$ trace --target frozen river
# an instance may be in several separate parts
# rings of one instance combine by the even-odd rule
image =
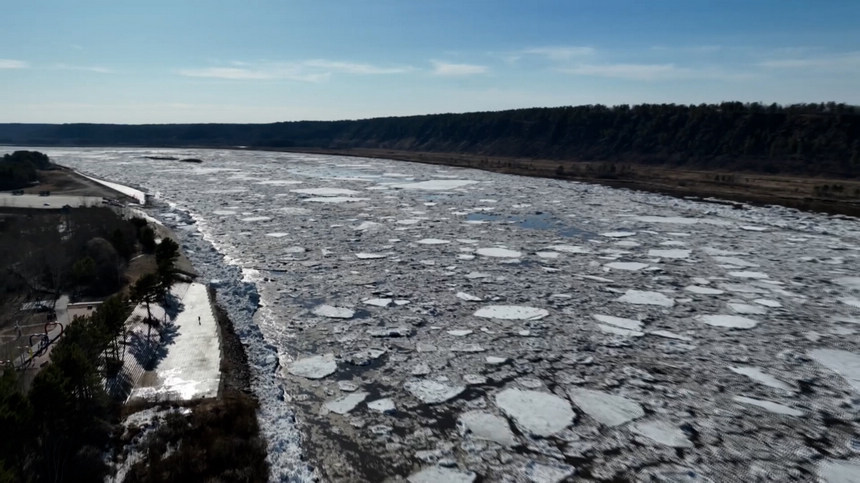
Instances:
[[[379,481],[400,476],[415,481],[623,481],[858,481],[860,442],[860,228],[858,220],[805,213],[777,207],[739,209],[599,186],[402,162],[318,155],[213,150],[47,149],[54,162],[156,194],[159,203],[149,213],[174,228],[197,268],[214,284],[248,348],[274,480]],[[143,156],[200,157],[202,165],[150,160]]]

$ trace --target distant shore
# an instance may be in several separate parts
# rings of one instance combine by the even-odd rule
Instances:
[[[509,174],[593,183],[614,187],[654,192],[677,197],[710,198],[759,205],[778,205],[805,211],[860,217],[860,180],[824,178],[784,175],[771,175],[721,170],[696,170],[618,162],[588,161],[564,163],[554,160],[473,155],[469,154],[425,152],[380,149],[248,148],[254,150],[377,158],[478,169]]]

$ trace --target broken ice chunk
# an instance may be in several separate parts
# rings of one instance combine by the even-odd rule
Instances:
[[[751,398],[743,396],[736,396],[732,399],[739,403],[755,406],[766,410],[773,413],[799,417],[804,415],[804,412],[787,406],[770,401]]]
[[[372,401],[367,403],[367,407],[372,410],[384,413],[394,412],[396,408],[395,404],[391,398],[385,398]]]
[[[562,430],[572,423],[576,415],[567,401],[553,394],[530,390],[524,390],[509,388],[498,393],[495,398],[496,404],[501,410],[515,421],[518,427],[530,434],[544,437],[549,436]]]
[[[587,389],[572,388],[567,391],[576,406],[595,420],[610,427],[621,425],[644,416],[644,411],[640,405],[634,401],[623,397],[599,391]]]
[[[438,483],[442,482],[451,483],[470,483],[474,482],[477,476],[474,472],[465,472],[457,469],[440,466],[433,466],[424,469],[407,477],[408,483]]]
[[[708,287],[703,287],[696,285],[691,285],[684,288],[684,290],[688,291],[692,293],[706,295],[717,295],[725,293],[721,290]]]
[[[739,329],[749,329],[753,328],[759,323],[755,320],[740,316],[728,315],[704,315],[697,317],[700,321],[708,325],[720,327]]]
[[[368,393],[359,391],[346,395],[334,400],[325,402],[323,407],[328,411],[343,415],[347,413],[353,409],[365,399],[368,395]]]
[[[297,360],[290,365],[288,369],[289,373],[294,375],[311,379],[321,379],[335,372],[337,369],[333,354],[328,354],[324,355],[319,355]]]
[[[477,302],[482,301],[482,298],[463,292],[456,292],[456,297],[462,300],[467,301],[473,301]]]
[[[644,332],[638,331],[625,329],[610,325],[602,324],[598,324],[598,327],[602,333],[617,335],[627,337],[639,337],[644,336]]]
[[[658,292],[647,291],[643,291],[632,289],[628,289],[623,296],[617,299],[619,301],[633,304],[648,305],[654,305],[666,307],[674,307],[674,300]]]
[[[519,258],[522,254],[521,252],[508,249],[504,248],[493,247],[491,248],[480,248],[475,252],[479,255],[488,257],[509,258]]]
[[[543,318],[549,315],[548,310],[525,306],[501,305],[494,305],[481,308],[472,315],[477,317],[507,320],[535,320]]]
[[[515,444],[516,440],[507,420],[501,417],[486,412],[478,411],[469,411],[460,415],[459,421],[463,426],[465,430],[472,433],[473,437],[498,443],[504,446],[511,446]]]
[[[637,331],[642,329],[642,323],[636,320],[597,314],[593,314],[592,317],[601,322],[630,330],[635,330]]]
[[[404,388],[414,396],[426,404],[436,404],[444,402],[457,396],[465,390],[465,386],[450,386],[434,381],[422,380],[420,381],[412,381],[405,383]]]
[[[678,448],[692,448],[693,444],[689,440],[684,432],[674,425],[668,422],[660,420],[652,420],[635,423],[629,427],[635,433],[645,437],[657,443],[667,446]]]
[[[603,265],[611,269],[632,271],[636,271],[648,267],[648,264],[643,263],[639,262],[613,262]]]
[[[326,317],[330,318],[349,319],[354,316],[354,311],[350,309],[323,304],[313,309],[312,313],[318,316]]]
[[[856,392],[860,393],[860,354],[855,353],[843,350],[829,349],[816,349],[809,352],[810,357],[820,364],[835,372],[845,379]]]
[[[739,366],[737,367],[728,367],[731,371],[745,376],[763,385],[778,389],[789,391],[794,390],[791,386],[768,374],[763,372],[760,368],[749,366]]]

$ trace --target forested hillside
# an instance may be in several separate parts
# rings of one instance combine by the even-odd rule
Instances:
[[[784,106],[730,102],[719,104],[689,106],[668,104],[606,107],[599,105],[383,118],[349,121],[307,121],[260,124],[116,125],[92,124],[39,125],[0,124],[0,143],[36,145],[102,146],[184,146],[345,149],[362,148],[453,153],[569,161],[606,161],[697,168],[735,169],[755,172],[854,177],[860,174],[860,108],[834,103]]]

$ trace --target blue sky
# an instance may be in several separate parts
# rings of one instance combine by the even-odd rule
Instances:
[[[419,0],[281,0],[17,1],[4,1],[0,45],[0,122],[107,122],[111,123],[266,122],[308,119],[350,119],[383,116],[585,104],[697,103],[729,100],[788,103],[834,101],[860,105],[860,0],[593,0]]]

